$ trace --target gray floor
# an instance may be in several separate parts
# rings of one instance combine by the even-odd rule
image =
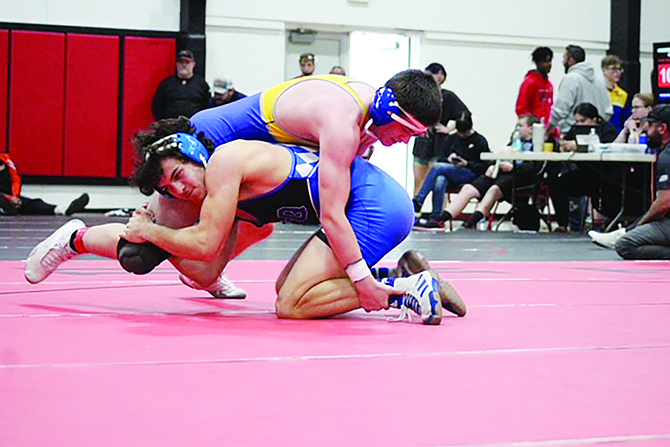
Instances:
[[[403,243],[387,256],[386,260],[396,260],[405,250],[412,248],[420,250],[431,260],[476,261],[562,261],[615,260],[620,259],[614,251],[601,248],[591,243],[587,235],[579,234],[561,234],[505,231],[485,231],[458,230],[451,232],[430,233],[426,232],[413,232]],[[23,260],[36,244],[69,219],[62,216],[28,216],[4,217],[0,218],[0,260]],[[240,258],[250,260],[259,259],[286,260],[316,228],[293,225],[279,224],[271,237],[246,251]],[[128,219],[104,217],[100,214],[82,214],[76,216],[89,225],[113,222],[124,222]]]

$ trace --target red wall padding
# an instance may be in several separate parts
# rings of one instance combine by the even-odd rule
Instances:
[[[63,175],[63,127],[65,84],[65,35],[61,33],[52,33],[25,31],[11,31],[11,62],[10,67],[11,85],[10,96],[9,151],[21,174],[26,175]]]
[[[69,176],[106,177],[112,178],[116,176],[117,146],[119,53],[120,37],[110,36],[67,34],[67,41],[65,107],[65,167],[64,174]]]
[[[0,152],[7,152],[7,93],[8,68],[9,58],[9,51],[8,42],[9,32],[6,30],[0,30]]]
[[[175,59],[176,43],[175,39],[167,39],[132,37],[126,37],[125,43],[124,89],[123,94],[123,153],[122,176],[129,177],[133,171],[133,157],[134,152],[131,142],[133,135],[139,130],[145,129],[154,119],[151,110],[151,103],[155,92],[160,82],[175,71]]]

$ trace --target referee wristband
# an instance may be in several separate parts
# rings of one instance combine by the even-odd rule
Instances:
[[[371,274],[371,272],[365,260],[361,258],[360,260],[348,265],[345,269],[346,273],[353,283],[355,283],[364,279]]]

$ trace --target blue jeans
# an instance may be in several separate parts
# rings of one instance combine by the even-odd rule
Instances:
[[[478,175],[466,167],[462,167],[451,163],[437,162],[427,176],[418,194],[413,201],[419,205],[423,204],[429,192],[433,192],[432,201],[433,207],[431,215],[432,218],[439,219],[442,213],[444,205],[444,199],[447,189],[452,188],[456,188],[473,181]]]

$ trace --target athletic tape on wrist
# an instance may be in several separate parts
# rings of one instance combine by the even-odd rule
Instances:
[[[371,275],[371,272],[364,259],[361,258],[360,260],[353,263],[347,266],[345,270],[351,281],[355,283],[364,279],[369,275]]]

